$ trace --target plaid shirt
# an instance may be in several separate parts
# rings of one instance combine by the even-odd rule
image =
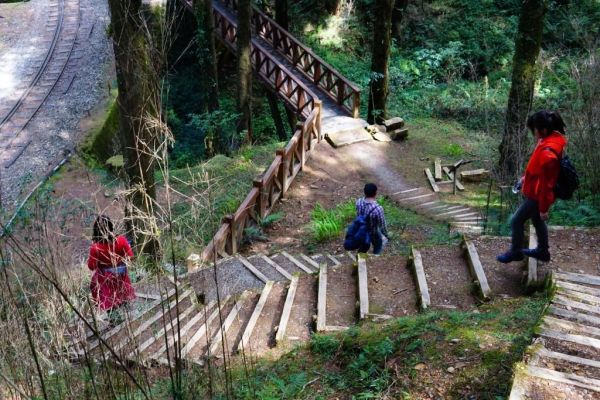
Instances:
[[[357,215],[366,215],[370,213],[369,219],[372,227],[373,231],[379,228],[382,233],[387,237],[387,228],[383,207],[375,202],[370,202],[365,200],[365,198],[359,198],[356,203],[356,209]]]

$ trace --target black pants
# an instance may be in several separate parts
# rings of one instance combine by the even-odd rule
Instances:
[[[531,219],[535,229],[538,240],[538,248],[541,250],[547,250],[549,246],[548,243],[548,231],[545,222],[541,219],[537,201],[526,198],[512,217],[511,225],[512,233],[512,237],[511,252],[520,253],[524,243],[524,225],[527,219]]]

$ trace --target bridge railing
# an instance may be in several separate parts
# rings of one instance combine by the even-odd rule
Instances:
[[[224,217],[220,228],[205,248],[201,257],[203,261],[209,261],[237,253],[243,238],[245,229],[249,226],[259,224],[266,216],[270,214],[277,203],[286,193],[295,177],[303,168],[315,144],[322,139],[320,123],[321,115],[321,103],[317,100],[313,109],[306,120],[298,124],[297,128],[293,136],[284,148],[277,150],[275,158],[272,163],[262,176],[254,180],[252,188],[235,213]]]
[[[257,8],[253,7],[252,23],[256,34],[265,40],[285,57],[296,69],[302,73],[325,93],[337,104],[355,118],[359,118],[360,106],[360,88],[340,73],[273,20]],[[222,0],[223,5],[237,12],[238,0]]]
[[[306,119],[314,107],[315,102],[318,98],[303,82],[288,69],[273,57],[267,50],[254,41],[251,45],[251,58],[253,67],[258,75],[272,86],[277,94],[293,109]],[[237,30],[237,26],[234,20],[230,16],[223,12],[217,7],[213,7],[213,13],[215,21],[215,29],[219,37],[232,51],[236,51]]]

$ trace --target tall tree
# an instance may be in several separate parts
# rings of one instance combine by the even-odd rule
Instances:
[[[206,92],[206,105],[209,112],[215,111],[219,108],[218,97],[218,76],[215,37],[215,30],[214,19],[212,9],[212,0],[195,0],[194,5],[198,28],[199,58],[202,70],[202,78]]]
[[[368,107],[368,123],[380,122],[386,118],[386,104],[388,93],[388,69],[391,45],[392,14],[394,7],[395,0],[376,0],[374,8],[374,36],[372,52],[371,71],[371,77]]]
[[[515,177],[524,165],[527,147],[527,139],[526,120],[531,108],[533,98],[535,82],[539,75],[539,69],[537,65],[537,61],[540,51],[546,5],[546,0],[523,0],[521,10],[515,44],[515,50],[513,61],[512,82],[507,107],[504,132],[500,148],[500,161],[499,165],[501,176],[504,180],[509,180]]]
[[[246,141],[252,141],[251,114],[252,78],[251,51],[251,22],[252,4],[251,0],[239,0],[238,5],[237,49],[238,65],[238,111],[240,115],[237,126],[238,133],[245,131],[247,132]]]
[[[129,233],[133,238],[138,251],[155,258],[158,254],[158,247],[156,222],[154,214],[154,203],[156,196],[154,174],[155,162],[154,151],[157,146],[159,136],[156,122],[159,118],[160,96],[157,73],[150,54],[148,33],[142,11],[142,0],[109,0],[111,16],[112,37],[115,56],[118,87],[119,92],[117,100],[119,112],[121,139],[123,150],[128,189],[126,212],[126,221]]]

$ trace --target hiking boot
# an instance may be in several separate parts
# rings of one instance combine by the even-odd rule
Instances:
[[[523,253],[517,252],[508,251],[496,257],[497,261],[505,264],[509,263],[513,261],[520,261],[524,259]]]
[[[551,257],[549,252],[548,249],[542,249],[537,248],[533,249],[523,249],[522,253],[526,256],[529,257],[534,258],[542,262],[549,262]]]

